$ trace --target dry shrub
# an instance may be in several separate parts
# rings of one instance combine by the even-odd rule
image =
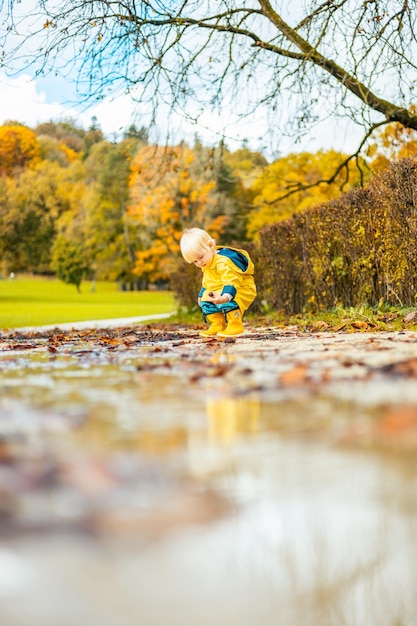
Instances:
[[[410,306],[415,304],[417,289],[417,214],[416,210],[417,162],[414,158],[392,162],[388,169],[377,174],[367,188],[350,191],[336,200],[318,206],[302,214],[295,214],[291,219],[264,228],[260,235],[260,246],[257,260],[261,273],[259,296],[275,308],[291,313],[303,312],[309,304],[325,310],[339,304],[350,306],[365,303],[376,305],[381,299]]]
[[[410,306],[414,304],[417,294],[417,252],[416,248],[417,240],[417,209],[416,202],[417,180],[417,159],[405,159],[391,163],[390,167],[374,178],[370,187],[372,205],[378,218],[377,226],[381,229],[378,261],[380,269],[380,285],[384,299]]]

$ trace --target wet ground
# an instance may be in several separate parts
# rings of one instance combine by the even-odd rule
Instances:
[[[301,333],[295,328],[248,328],[243,337],[224,341],[198,338],[197,329],[170,325],[4,333],[0,338],[0,620],[1,626],[163,626],[170,624],[185,626],[282,626],[402,626],[417,623],[417,333]]]

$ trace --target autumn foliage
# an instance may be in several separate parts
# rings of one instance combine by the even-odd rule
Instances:
[[[138,251],[136,255],[135,273],[140,276],[146,276],[150,282],[168,281],[171,273],[175,270],[179,255],[179,240],[184,229],[196,223],[200,224],[212,232],[215,237],[220,235],[227,220],[226,216],[216,215],[216,200],[212,192],[216,187],[216,181],[200,172],[194,167],[195,155],[192,149],[185,145],[170,147],[144,146],[136,155],[131,167],[129,217],[142,224],[142,236],[143,250]]]
[[[40,156],[40,147],[35,133],[27,127],[22,125],[13,124],[0,126],[0,175],[12,175],[15,171],[23,168]]]
[[[202,272],[184,262],[179,252],[179,240],[184,229],[195,225],[207,229],[220,244],[246,248],[254,260],[258,297],[251,310],[280,309],[291,312],[384,302],[414,306],[417,298],[417,210],[416,206],[417,170],[415,134],[394,124],[387,126],[368,147],[360,162],[362,178],[352,164],[331,178],[344,155],[334,152],[292,153],[269,164],[261,154],[244,148],[232,152],[222,143],[213,148],[204,147],[196,137],[193,146],[185,143],[171,146],[150,145],[146,131],[132,127],[119,142],[107,142],[95,122],[87,132],[68,123],[42,124],[35,130],[13,122],[0,126],[0,269],[3,274],[14,272],[55,273],[77,286],[81,274],[99,279],[117,281],[123,289],[144,288],[154,285],[173,289],[180,307],[195,307]]]
[[[347,169],[343,168],[332,180],[335,170],[344,156],[332,150],[312,154],[305,152],[293,153],[281,158],[266,166],[253,182],[252,187],[254,195],[254,209],[249,216],[248,225],[248,237],[257,241],[259,230],[264,226],[290,218],[295,213],[303,213],[308,209],[319,204],[332,200],[340,196],[342,190],[346,191],[356,187],[359,181],[359,172],[353,163],[348,164]]]

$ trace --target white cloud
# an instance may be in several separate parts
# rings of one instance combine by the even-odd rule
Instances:
[[[49,82],[47,92],[39,86],[39,82],[25,74],[15,78],[7,77],[4,73],[0,73],[1,96],[0,105],[0,124],[8,120],[15,120],[33,127],[42,122],[73,118],[86,129],[90,125],[92,116],[96,117],[101,128],[107,137],[118,136],[135,120],[138,126],[147,126],[152,114],[148,111],[143,111],[143,116],[137,115],[137,105],[129,95],[122,95],[113,99],[109,98],[88,107],[65,106],[51,88]],[[207,143],[218,142],[222,136],[239,136],[230,119],[216,114],[206,113],[203,117],[201,126],[195,125],[176,114],[161,110],[159,117],[161,121],[158,125],[159,137],[162,142],[169,136],[173,142],[184,138],[191,142],[196,133]],[[57,95],[59,91],[59,84],[57,80]]]
[[[78,118],[84,127],[89,127],[92,116],[96,117],[102,130],[106,136],[118,135],[132,123],[133,116],[135,108],[135,104],[128,95],[123,95],[113,99],[106,99],[98,103],[91,106],[78,115]]]
[[[0,125],[10,119],[34,127],[41,122],[50,121],[59,121],[63,119],[75,119],[84,129],[89,127],[92,117],[96,117],[102,129],[106,136],[118,135],[132,123],[136,105],[129,96],[123,95],[113,99],[107,99],[88,107],[84,106],[67,105],[62,101],[65,97],[61,95],[65,87],[62,83],[62,79],[57,80],[55,90],[49,79],[47,90],[43,90],[40,86],[42,82],[23,74],[16,78],[10,78],[0,71],[0,86],[1,90],[0,109]]]
[[[38,91],[36,82],[26,75],[22,75],[17,78],[12,78],[6,77],[3,72],[0,76],[1,91],[0,108],[0,123],[4,123],[7,120],[15,120],[33,127],[40,122],[53,119],[58,119],[63,116],[68,114],[63,105],[56,102],[47,102],[46,97],[44,92]]]
[[[4,73],[0,73],[1,96],[0,103],[0,124],[8,120],[14,120],[33,127],[42,122],[53,120],[57,121],[70,118],[76,119],[83,126],[88,128],[92,117],[96,116],[105,134],[117,133],[128,125],[133,111],[133,104],[128,97],[121,97],[113,101],[104,101],[80,112],[75,106],[65,106],[58,98],[48,101],[46,92],[39,88],[37,81],[26,75],[21,75],[16,78],[7,77]]]

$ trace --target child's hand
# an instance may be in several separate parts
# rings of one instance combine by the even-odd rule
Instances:
[[[227,295],[223,295],[217,294],[214,292],[209,292],[205,291],[201,300],[204,301],[209,302],[215,304],[220,304],[224,303],[229,302],[229,299]]]
[[[216,298],[217,294],[211,291],[210,292],[206,291],[205,291],[201,299],[203,301],[209,302],[213,303],[215,301],[212,299]]]
[[[227,295],[220,295],[218,296],[214,294],[213,295],[212,299],[211,297],[211,302],[215,304],[220,304],[224,303],[229,302],[229,299]]]

